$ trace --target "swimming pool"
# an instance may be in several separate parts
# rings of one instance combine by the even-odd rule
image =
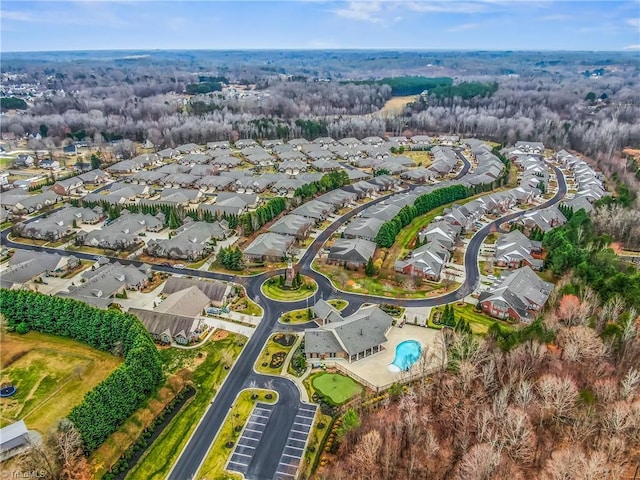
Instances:
[[[397,345],[396,350],[395,357],[392,363],[388,365],[388,370],[395,373],[398,373],[402,371],[407,371],[420,357],[422,348],[420,342],[413,340],[408,340],[402,342]]]

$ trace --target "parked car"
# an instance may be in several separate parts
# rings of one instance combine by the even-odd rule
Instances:
[[[173,267],[177,269],[184,269],[185,267],[185,265],[183,264],[174,264]]]

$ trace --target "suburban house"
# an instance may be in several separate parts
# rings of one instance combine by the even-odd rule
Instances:
[[[100,308],[107,308],[113,301],[112,295],[120,294],[126,290],[139,290],[148,284],[151,274],[151,267],[143,263],[139,268],[132,265],[122,265],[118,263],[108,263],[94,270],[85,271],[82,275],[84,282],[77,285],[70,286],[68,292],[59,292],[59,296],[77,299]]]
[[[526,228],[538,228],[545,232],[549,231],[557,226],[564,225],[567,221],[566,217],[562,213],[557,206],[553,206],[543,209],[525,213],[520,221]]]
[[[502,319],[510,319],[516,321],[530,321],[541,311],[554,287],[553,283],[546,282],[539,278],[530,267],[525,266],[508,274],[492,288],[480,294],[479,301],[482,311],[491,316]]]
[[[40,210],[45,207],[53,205],[60,200],[60,196],[54,191],[50,189],[39,194],[20,198],[13,206],[12,211],[13,213],[22,214],[29,214]]]
[[[269,229],[270,232],[286,235],[293,235],[299,240],[305,239],[308,235],[315,222],[311,218],[300,216],[302,215],[288,214],[290,215],[285,215],[275,222]]]
[[[162,291],[162,295],[171,295],[177,292],[196,287],[207,296],[211,305],[218,307],[225,305],[231,292],[232,287],[228,282],[204,280],[193,278],[170,276],[167,280]]]
[[[68,196],[73,195],[79,193],[78,190],[82,189],[84,182],[77,176],[73,176],[66,179],[56,182],[51,188],[54,192],[61,196]]]
[[[412,144],[418,146],[428,146],[433,144],[433,138],[430,137],[426,135],[414,135],[411,139]]]
[[[77,228],[81,224],[95,224],[104,218],[104,214],[101,208],[97,207],[93,209],[68,206],[58,211],[53,213],[46,217],[42,217],[29,222],[23,222],[15,224],[13,232],[21,237],[41,240],[56,241],[73,233],[74,225],[74,221]]]
[[[89,246],[113,250],[126,250],[144,244],[140,234],[144,232],[159,232],[164,226],[164,215],[161,213],[155,216],[137,213],[131,213],[125,210],[117,219],[106,223],[101,229],[93,230],[89,232],[81,231],[76,235],[76,244]]]
[[[33,166],[34,164],[34,160],[32,156],[27,154],[19,154],[14,160],[14,167],[17,168],[28,168]]]
[[[177,146],[175,150],[180,154],[184,155],[186,154],[199,153],[201,150],[200,146],[196,144],[192,143],[187,143],[189,144],[185,144],[178,146]]]
[[[302,216],[315,219],[317,221],[324,221],[328,216],[331,212],[335,210],[334,206],[323,202],[318,200],[312,200],[305,203],[293,210],[291,213]]]
[[[402,207],[392,204],[388,204],[384,202],[381,202],[377,204],[367,208],[362,212],[361,217],[366,218],[373,218],[381,220],[385,222],[389,221],[395,217],[400,211]]]
[[[176,158],[176,157],[181,153],[176,150],[171,148],[167,148],[157,152],[159,157],[164,160],[167,160]]]
[[[107,173],[100,169],[95,169],[81,174],[76,177],[81,180],[85,185],[89,184],[90,185],[96,185],[107,182],[110,178]]]
[[[521,141],[517,141],[515,144],[515,149],[523,152],[532,154],[536,154],[540,155],[544,153],[545,148],[543,142]]]
[[[146,249],[147,254],[154,257],[159,257],[195,261],[209,254],[213,248],[212,240],[220,240],[225,239],[229,232],[227,221],[220,221],[211,223],[193,221],[187,222],[176,231],[175,235],[168,239],[149,240]]]
[[[385,222],[384,220],[377,218],[356,218],[350,222],[344,231],[344,238],[361,238],[365,240],[374,241],[380,229]]]
[[[448,249],[438,241],[434,240],[429,242],[414,250],[410,253],[409,257],[404,260],[399,260],[395,262],[395,271],[401,273],[424,278],[433,281],[439,281],[443,268],[450,259],[450,253]]]
[[[176,344],[185,345],[198,341],[204,330],[204,324],[202,319],[183,315],[176,313],[166,313],[158,311],[147,310],[136,308],[130,308],[128,312],[136,316],[150,333],[155,341],[167,345],[175,342]]]
[[[506,267],[512,269],[519,268],[525,265],[537,270],[541,269],[544,261],[540,258],[534,258],[532,254],[540,254],[542,250],[541,241],[533,241],[526,237],[520,230],[515,230],[507,234],[501,236],[496,243],[495,250],[495,265],[502,267]]]
[[[291,247],[295,241],[295,237],[291,235],[283,235],[278,233],[269,232],[258,235],[245,249],[243,253],[248,260],[257,262],[266,261],[282,261],[289,253]]]
[[[376,248],[376,244],[371,241],[359,238],[348,239],[336,239],[328,254],[328,262],[351,268],[357,268],[364,267],[370,258],[373,258]]]
[[[9,267],[2,273],[1,282],[3,288],[11,288],[14,286],[20,286],[42,276],[59,276],[79,266],[80,262],[76,257],[42,252],[36,252],[17,249],[9,261]]]
[[[421,230],[418,235],[418,238],[421,243],[437,241],[448,249],[452,249],[454,247],[457,237],[461,233],[462,228],[454,224],[442,220],[440,221],[433,222]]]
[[[332,190],[316,198],[316,200],[327,204],[334,205],[336,209],[343,208],[353,202],[357,199],[357,195],[354,193],[345,190],[341,188]]]
[[[387,334],[393,323],[393,318],[374,305],[362,308],[352,315],[344,318],[332,311],[326,318],[320,318],[321,324],[318,328],[305,330],[305,355],[308,361],[340,358],[348,360],[350,363],[383,350],[383,344],[387,342]],[[325,314],[327,310],[326,306],[313,306],[317,314]]]
[[[57,169],[60,167],[60,163],[58,161],[51,159],[46,159],[39,162],[39,167],[44,169],[48,169],[52,170]]]

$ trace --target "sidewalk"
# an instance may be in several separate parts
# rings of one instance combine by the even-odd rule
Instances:
[[[254,331],[255,331],[253,327],[246,326],[216,318],[210,317],[203,317],[201,316],[196,318],[198,318],[204,321],[208,325],[215,328],[218,328],[241,334],[249,338],[253,335]]]

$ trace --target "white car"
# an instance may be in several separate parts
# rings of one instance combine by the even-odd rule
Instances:
[[[185,265],[183,264],[175,264],[174,263],[173,268],[180,269],[184,269],[185,267]]]

